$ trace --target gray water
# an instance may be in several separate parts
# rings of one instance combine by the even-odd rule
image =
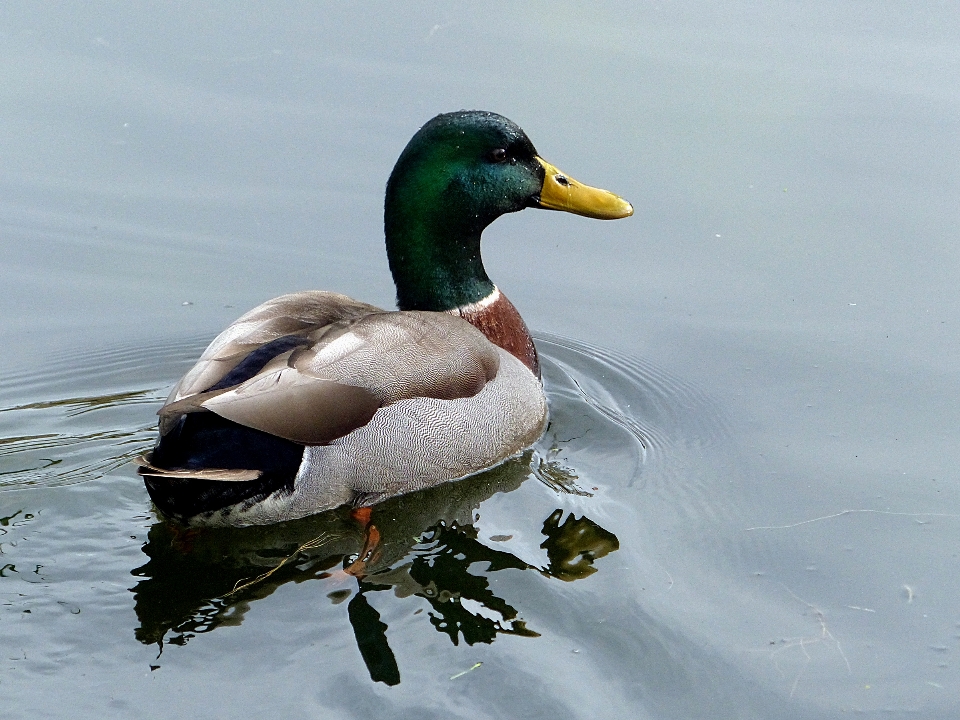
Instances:
[[[403,8],[314,3],[153,5],[9,4],[0,9],[0,669],[3,717],[568,717],[715,718],[956,717],[960,703],[958,398],[960,361],[957,236],[960,229],[960,10],[951,3],[533,3],[456,8],[430,2]],[[634,202],[636,216],[613,224],[533,210],[501,219],[485,233],[485,265],[537,334],[551,407],[552,428],[531,452],[495,472],[377,508],[385,549],[361,582],[341,570],[361,551],[362,537],[342,512],[266,529],[189,534],[158,519],[129,461],[151,445],[157,405],[211,336],[246,309],[281,292],[322,287],[390,307],[393,290],[382,247],[382,191],[393,162],[416,128],[439,111],[493,109],[523,125],[542,155],[579,180],[609,188]]]

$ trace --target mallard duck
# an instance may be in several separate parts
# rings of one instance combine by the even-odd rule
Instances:
[[[481,258],[481,232],[500,215],[532,207],[560,210],[603,220],[631,216],[633,206],[613,193],[582,185],[541,158],[520,126],[492,112],[462,111],[436,116],[416,133],[401,154],[387,183],[384,218],[387,255],[396,286],[398,311],[387,311],[333,292],[307,291],[280,296],[249,311],[219,334],[172,391],[159,413],[159,438],[154,450],[139,461],[148,493],[162,514],[184,521],[234,525],[263,524],[302,517],[344,505],[366,508],[384,499],[464,477],[500,463],[534,443],[545,428],[547,413],[536,347],[519,312],[488,277]]]

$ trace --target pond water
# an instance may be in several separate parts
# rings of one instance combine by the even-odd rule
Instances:
[[[960,248],[960,7],[889,2],[692,2],[490,4],[465,10],[428,2],[404,9],[292,3],[173,6],[20,3],[0,9],[0,566],[0,679],[5,717],[235,717],[253,712],[294,717],[755,718],[956,717],[960,703],[960,461]],[[344,511],[265,528],[188,531],[157,518],[131,460],[153,444],[157,406],[219,328],[259,302],[288,291],[321,287],[389,307],[394,293],[382,246],[382,191],[395,158],[418,126],[440,111],[494,109],[522,125],[544,157],[582,181],[609,188],[634,202],[636,217],[611,224],[532,210],[501,219],[485,233],[485,265],[536,333],[551,410],[549,431],[530,452],[486,474],[382,504],[373,513],[384,543],[364,560],[363,532]]]

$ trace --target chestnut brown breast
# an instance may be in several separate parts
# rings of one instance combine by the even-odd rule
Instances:
[[[453,311],[479,329],[492,342],[518,358],[525,365],[539,378],[540,372],[538,357],[536,349],[528,329],[520,314],[506,296],[495,289],[495,295],[490,298],[471,305],[460,307]]]

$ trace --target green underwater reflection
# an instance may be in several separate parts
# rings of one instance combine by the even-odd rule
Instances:
[[[595,561],[619,549],[618,537],[588,518],[558,509],[523,530],[540,528],[542,564],[534,564],[483,542],[474,524],[480,503],[496,494],[513,492],[526,480],[536,478],[554,488],[559,484],[577,494],[576,478],[566,468],[531,451],[474,477],[387,500],[373,508],[368,524],[343,508],[308,518],[270,526],[243,528],[188,528],[162,519],[151,527],[143,551],[150,559],[131,573],[140,579],[133,588],[137,620],[136,637],[143,644],[182,645],[197,635],[241,623],[254,601],[270,596],[282,585],[316,580],[330,585],[326,596],[333,605],[349,600],[346,612],[359,650],[372,680],[395,686],[402,676],[388,639],[389,628],[367,598],[373,593],[391,593],[398,598],[419,597],[425,601],[423,626],[447,636],[454,645],[494,642],[500,634],[538,638],[536,628],[528,627],[509,597],[501,597],[492,587],[495,574],[505,570],[533,571],[569,583],[597,572]]]

